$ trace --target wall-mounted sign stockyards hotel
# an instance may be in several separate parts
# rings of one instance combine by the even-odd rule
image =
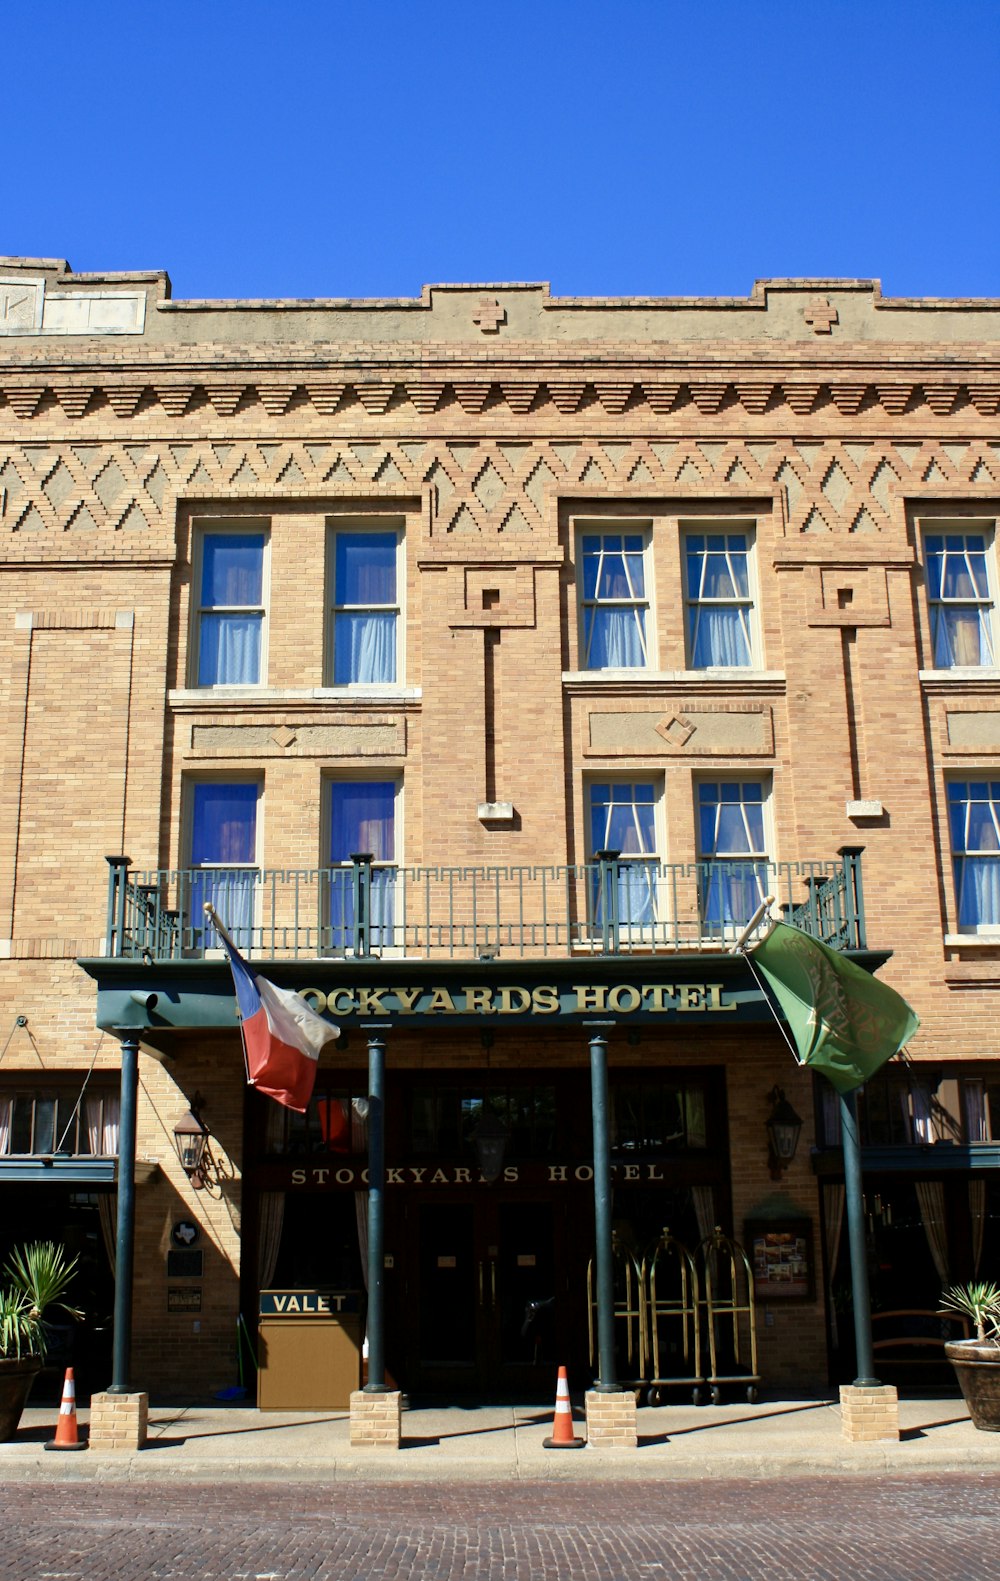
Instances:
[[[736,1011],[738,998],[720,982],[678,983],[552,984],[492,986],[488,985],[342,986],[326,989],[305,985],[297,990],[318,1013],[328,1012],[335,1021],[355,1017],[372,1020],[460,1016],[523,1017],[630,1015],[640,1012],[657,1015]]]

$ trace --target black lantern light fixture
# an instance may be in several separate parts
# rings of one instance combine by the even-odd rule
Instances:
[[[803,1122],[786,1098],[784,1090],[775,1085],[769,1094],[773,1109],[766,1123],[768,1139],[769,1163],[771,1179],[780,1179],[783,1172],[794,1159]]]
[[[509,1134],[506,1125],[492,1112],[484,1108],[482,1115],[472,1135],[476,1148],[479,1166],[483,1179],[488,1183],[494,1183],[501,1174]]]
[[[193,1187],[198,1191],[207,1185],[207,1169],[209,1158],[207,1149],[209,1130],[199,1113],[205,1101],[197,1091],[191,1101],[190,1110],[174,1125],[173,1132],[175,1145],[179,1160]]]

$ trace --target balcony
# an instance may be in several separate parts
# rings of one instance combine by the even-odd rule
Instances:
[[[218,940],[204,914],[204,902],[211,902],[246,956],[276,960],[356,959],[467,960],[656,956],[728,951],[765,895],[775,896],[774,912],[835,949],[866,949],[859,849],[844,848],[836,860],[787,863],[716,861],[666,865],[603,852],[596,861],[573,866],[387,867],[361,856],[334,868],[270,870],[239,868],[137,870],[126,856],[110,856],[105,958],[162,962],[196,960],[217,949]]]

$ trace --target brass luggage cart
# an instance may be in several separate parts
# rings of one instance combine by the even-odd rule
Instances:
[[[723,1385],[732,1384],[745,1389],[748,1403],[757,1403],[760,1378],[758,1371],[755,1303],[752,1270],[744,1248],[716,1227],[713,1234],[702,1241],[699,1250],[704,1270],[704,1308],[709,1341],[710,1367],[707,1380],[712,1404],[721,1404]],[[722,1355],[731,1365],[731,1370],[719,1371]],[[740,1299],[743,1287],[746,1299]]]
[[[635,1258],[614,1231],[612,1238],[612,1251],[614,1270],[614,1308],[616,1351],[619,1358],[626,1357],[631,1376],[620,1381],[622,1388],[635,1390],[637,1395],[646,1388],[646,1303],[644,1281]],[[592,1258],[587,1267],[589,1354],[591,1365],[597,1365],[595,1266]]]
[[[700,1323],[700,1286],[695,1260],[687,1248],[665,1227],[648,1261],[644,1259],[641,1272],[645,1286],[652,1370],[647,1397],[648,1404],[655,1406],[663,1403],[664,1390],[674,1387],[691,1388],[693,1405],[701,1405],[707,1381],[703,1374]]]

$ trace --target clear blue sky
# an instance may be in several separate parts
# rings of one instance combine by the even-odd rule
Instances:
[[[416,295],[424,281],[550,280],[556,294],[747,294],[759,276],[880,276],[889,295],[1000,295],[1000,0],[619,0],[511,0],[487,6],[472,0],[327,0],[209,0],[160,6],[117,0],[8,6],[2,36],[6,148],[0,197],[0,253],[67,257],[76,270],[167,268],[177,296]]]

